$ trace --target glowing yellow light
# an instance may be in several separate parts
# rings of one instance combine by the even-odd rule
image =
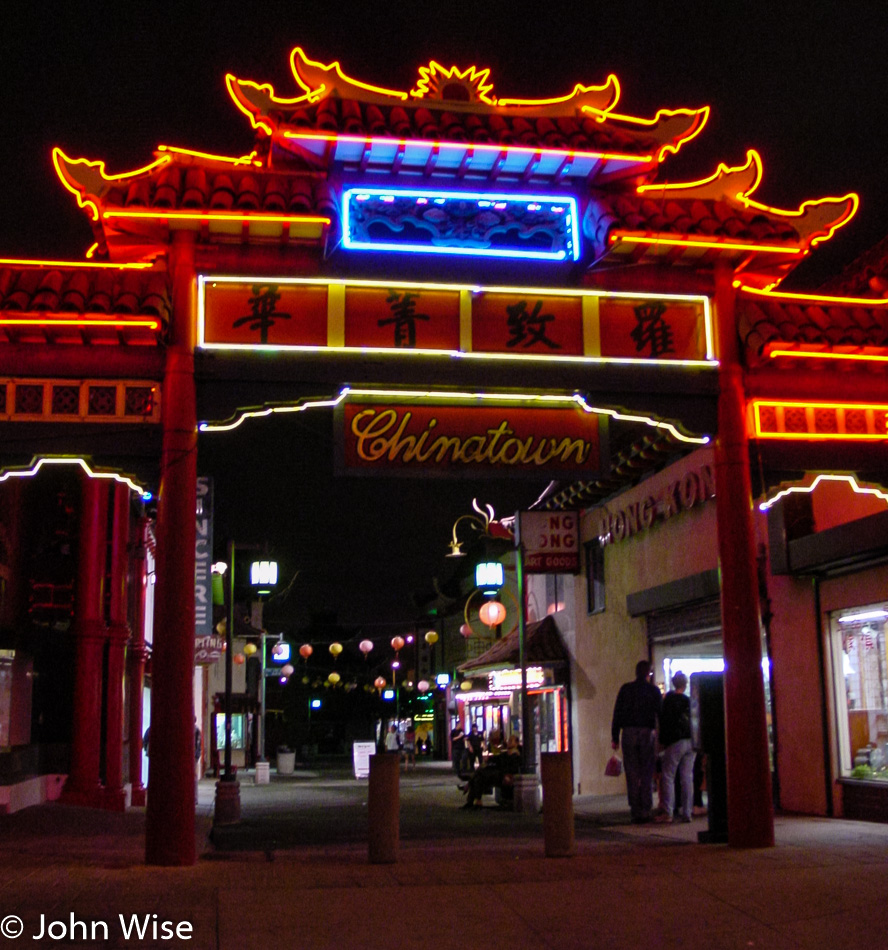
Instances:
[[[754,251],[784,254],[799,256],[805,253],[804,249],[796,246],[757,244],[748,242],[743,243],[730,241],[704,240],[698,240],[687,238],[673,238],[665,236],[646,237],[623,231],[614,231],[609,236],[610,243],[621,241],[633,244],[640,244],[728,250]]]
[[[817,431],[783,432],[763,429],[761,422],[761,408],[782,409],[820,409],[849,411],[872,412],[888,420],[888,404],[858,403],[850,403],[826,401],[810,402],[756,399],[752,401],[754,432],[755,438],[764,439],[823,441],[852,441],[863,442],[888,441],[888,433],[878,433],[816,432]]]
[[[241,80],[229,72],[225,77],[226,87],[236,107],[249,119],[252,126],[255,130],[264,132],[269,136],[273,135],[273,129],[271,125],[259,118],[255,111],[247,106],[241,91],[242,87],[251,87],[264,94],[273,100],[274,96],[273,88],[268,84],[258,84],[248,80]],[[309,97],[303,96],[294,101],[305,101]]]
[[[112,480],[118,483],[126,485],[129,489],[141,497],[150,497],[150,493],[127,476],[112,472],[101,472],[92,468],[85,458],[77,456],[59,456],[53,457],[47,456],[33,459],[30,468],[16,467],[11,467],[0,469],[0,483],[13,478],[25,478],[34,477],[43,467],[56,465],[63,466],[71,465],[79,467],[89,478]]]
[[[497,105],[497,100],[487,95],[493,88],[493,84],[488,82],[490,71],[489,67],[479,71],[474,65],[460,71],[455,65],[447,69],[433,59],[428,65],[419,67],[420,78],[415,89],[411,90],[410,95],[415,98],[422,99],[429,94],[431,85],[457,81],[461,81],[474,85],[479,101],[489,105]]]
[[[97,319],[81,318],[58,318],[46,315],[42,315],[38,317],[28,317],[18,318],[0,317],[0,325],[9,326],[19,325],[52,327],[65,326],[78,326],[82,327],[103,326],[110,326],[122,328],[132,328],[139,327],[157,330],[161,321],[153,319],[101,318]]]
[[[123,263],[116,263],[89,261],[72,261],[41,259],[30,259],[0,258],[0,266],[29,266],[59,268],[134,270],[150,269],[153,265],[149,262]]]
[[[777,502],[788,495],[801,493],[805,494],[813,492],[821,482],[843,482],[849,485],[856,494],[871,495],[888,503],[888,492],[875,488],[861,485],[853,475],[835,474],[819,474],[810,485],[793,486],[781,490],[775,495],[759,505],[759,510],[765,512]]]
[[[742,191],[737,193],[735,197],[741,200],[756,190],[762,178],[762,165],[759,153],[751,148],[747,153],[747,163],[742,166],[729,166],[721,162],[714,173],[710,176],[690,182],[674,183],[655,183],[639,185],[636,190],[638,194],[646,194],[654,192],[666,196],[684,191],[700,189],[717,182],[724,177],[736,176],[751,170],[753,176],[749,185]]]
[[[733,286],[743,293],[775,300],[805,301],[817,305],[826,307],[845,304],[853,306],[877,308],[888,307],[888,300],[862,297],[834,296],[804,293],[776,291],[752,287],[744,284],[739,280],[735,280]]]
[[[240,157],[232,157],[177,147],[169,146],[163,144],[158,146],[158,151],[210,160],[235,165],[251,165],[257,167],[262,167],[262,163],[258,158],[255,149],[248,155]]]
[[[839,353],[831,351],[810,351],[776,348],[768,352],[768,357],[772,359],[787,357],[803,359],[866,362],[871,363],[888,362],[888,354]]]
[[[335,61],[327,65],[308,59],[301,47],[296,46],[291,52],[290,61],[292,71],[298,85],[303,89],[310,101],[315,101],[328,89],[330,71],[335,72],[335,77],[342,85],[351,86],[373,93],[404,100],[408,99],[408,93],[376,86],[352,79],[342,72],[339,62]]]
[[[596,111],[603,115],[609,114],[618,102],[621,94],[621,89],[618,77],[614,74],[610,74],[604,84],[584,86],[578,83],[571,92],[563,96],[536,100],[509,98],[496,99],[496,104],[500,107],[506,108],[514,106],[527,107],[543,107],[568,102],[574,99],[582,100],[589,93],[601,93],[609,91],[611,95],[611,101],[607,107]],[[583,109],[593,108],[582,106]]]
[[[662,162],[668,152],[677,153],[684,144],[692,140],[701,133],[707,122],[711,111],[709,105],[696,109],[682,108],[673,110],[667,109],[658,110],[653,119],[647,119],[619,114],[609,111],[600,110],[590,106],[583,106],[582,111],[601,123],[607,120],[616,120],[630,124],[652,127],[668,121],[677,116],[690,116],[694,120],[690,126],[683,134],[679,135],[674,143],[661,146],[656,156],[658,162]]]
[[[82,165],[87,172],[89,177],[98,177],[103,183],[115,183],[143,175],[171,161],[171,155],[163,155],[140,169],[115,175],[107,175],[104,161],[91,161],[84,158],[78,159],[73,159],[66,155],[61,148],[55,147],[52,151],[52,160],[58,176],[64,187],[73,194],[77,199],[79,206],[90,213],[92,220],[97,221],[99,216],[97,206],[92,200],[85,198],[81,189],[70,180],[66,166]]]

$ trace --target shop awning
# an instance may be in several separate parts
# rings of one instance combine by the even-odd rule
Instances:
[[[527,624],[526,629],[526,661],[528,665],[535,665],[568,663],[569,658],[564,646],[556,623],[552,616],[546,616],[543,620]],[[477,673],[492,669],[499,669],[518,666],[519,656],[518,627],[515,627],[511,632],[497,641],[482,654],[458,667],[460,673]]]

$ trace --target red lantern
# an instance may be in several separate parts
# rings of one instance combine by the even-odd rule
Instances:
[[[473,632],[472,627],[466,623],[461,626],[459,632],[465,638],[472,636]]]
[[[299,648],[299,652],[303,659],[307,662],[307,660],[313,652],[313,649],[311,645],[306,643]]]
[[[391,645],[396,653],[405,646],[405,641],[403,637],[399,636],[395,636],[391,641]]]
[[[484,602],[479,611],[479,618],[489,627],[495,627],[502,623],[506,616],[506,610],[503,604],[495,600]]]
[[[387,682],[385,678],[380,676],[374,680],[374,685],[378,690],[382,690],[386,686]]]
[[[245,663],[245,658],[243,654],[240,653],[233,656],[233,662],[237,665],[241,665]]]

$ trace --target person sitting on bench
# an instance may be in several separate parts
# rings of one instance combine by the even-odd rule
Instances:
[[[487,764],[473,773],[466,784],[458,786],[468,798],[462,808],[473,808],[476,803],[480,806],[482,795],[511,781],[513,775],[519,773],[521,768],[521,752],[518,737],[514,735],[509,738],[505,751],[490,758]]]

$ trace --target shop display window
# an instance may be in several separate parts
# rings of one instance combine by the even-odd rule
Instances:
[[[888,781],[888,655],[886,651],[886,623],[888,619],[888,604],[877,604],[834,612],[831,618],[838,733],[843,775],[855,779]]]
[[[245,749],[245,722],[246,716],[243,714],[232,714],[231,719],[231,750],[241,750]],[[225,715],[221,713],[217,713],[215,717],[216,737],[216,741],[217,749],[222,750],[225,748]]]

